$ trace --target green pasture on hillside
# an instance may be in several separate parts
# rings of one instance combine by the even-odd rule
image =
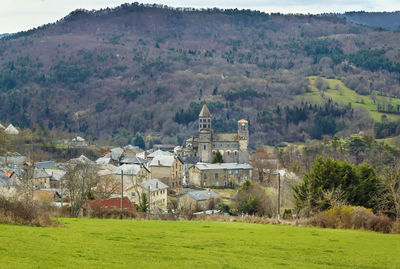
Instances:
[[[0,268],[192,268],[354,268],[400,268],[400,235],[376,233],[363,231],[323,229],[275,225],[197,221],[146,221],[126,220],[70,219],[60,219],[64,226],[55,228],[19,226],[0,224]]]
[[[372,118],[376,121],[381,121],[382,115],[386,115],[389,120],[400,120],[400,115],[378,112],[377,109],[377,103],[390,103],[395,106],[400,103],[400,99],[381,96],[376,95],[376,103],[372,100],[370,95],[361,95],[345,86],[343,82],[337,79],[333,79],[321,78],[328,83],[329,89],[324,92],[325,96],[332,99],[333,101],[345,104],[352,103],[352,105],[356,107],[358,106],[367,109]],[[310,96],[314,99],[320,101],[321,99],[321,94],[319,90],[315,87],[315,81],[318,77],[312,76],[308,78],[310,79],[310,84],[311,92],[304,95]]]

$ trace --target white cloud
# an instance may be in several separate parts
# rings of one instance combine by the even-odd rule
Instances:
[[[373,11],[389,11],[400,10],[400,0],[235,0],[193,0],[189,1],[185,0],[145,0],[139,2],[148,3],[152,3],[156,2],[160,4],[176,7],[186,7],[205,8],[209,7],[228,8],[250,9],[261,10],[267,12],[296,13],[308,13],[341,12],[358,10]],[[30,29],[47,23],[54,22],[65,16],[70,12],[79,8],[90,9],[98,9],[108,7],[114,7],[130,0],[2,0],[0,12],[0,33],[21,31]]]

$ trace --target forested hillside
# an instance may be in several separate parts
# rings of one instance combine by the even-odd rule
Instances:
[[[185,137],[196,132],[196,120],[202,103],[206,102],[215,117],[214,128],[218,131],[236,131],[236,119],[243,118],[249,119],[252,145],[259,143],[276,144],[283,141],[303,141],[309,138],[320,138],[326,134],[344,135],[363,130],[373,130],[373,121],[368,111],[361,106],[355,106],[347,100],[330,100],[324,92],[342,90],[331,86],[318,77],[342,81],[349,91],[379,100],[384,95],[386,107],[400,95],[400,33],[378,30],[355,24],[334,16],[324,16],[267,14],[254,11],[174,9],[158,6],[145,6],[137,3],[98,11],[77,10],[56,23],[0,39],[0,121],[13,123],[20,127],[38,126],[66,134],[79,134],[94,139],[108,139],[126,142],[138,132],[152,136],[156,142],[181,143]],[[379,113],[398,115],[396,109]],[[309,94],[318,88],[318,98]]]
[[[342,15],[350,21],[360,24],[391,30],[395,30],[400,31],[400,10],[395,12],[347,12]]]

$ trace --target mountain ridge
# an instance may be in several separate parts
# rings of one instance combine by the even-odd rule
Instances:
[[[183,138],[196,132],[196,118],[202,103],[206,102],[215,116],[215,125],[218,131],[230,131],[236,128],[235,120],[246,117],[250,122],[253,141],[273,144],[285,140],[299,141],[313,136],[308,130],[318,113],[315,109],[307,110],[308,116],[299,121],[287,122],[285,112],[279,117],[277,109],[300,107],[297,98],[310,90],[309,75],[333,76],[345,81],[351,79],[369,80],[366,91],[378,88],[380,82],[386,81],[385,93],[396,95],[400,92],[395,82],[398,75],[397,66],[400,57],[395,53],[400,36],[350,23],[341,18],[325,16],[268,14],[255,11],[174,9],[151,5],[127,4],[114,9],[106,9],[94,12],[77,10],[57,22],[1,39],[0,44],[0,120],[16,122],[21,127],[39,125],[43,128],[54,129],[73,134],[79,133],[97,139],[128,139],[138,132],[157,137],[161,142],[182,144]],[[349,133],[356,129],[350,114],[333,118],[337,127],[342,120],[347,128],[333,128],[328,134],[335,134],[346,129]],[[373,67],[364,66],[356,60],[364,55],[363,50],[370,54],[375,52]],[[362,128],[372,128],[371,123],[362,122]],[[377,41],[387,39],[383,45]],[[348,66],[349,61],[357,64]]]

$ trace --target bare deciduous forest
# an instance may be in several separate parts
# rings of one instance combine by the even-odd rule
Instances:
[[[310,77],[335,78],[359,94],[367,96],[379,94],[391,97],[400,97],[399,75],[400,69],[400,33],[358,25],[334,15],[292,15],[266,14],[257,11],[175,9],[153,5],[134,4],[123,4],[119,8],[94,11],[77,10],[55,23],[0,39],[0,121],[13,123],[20,127],[45,129],[65,135],[81,134],[93,141],[97,140],[124,143],[139,132],[153,137],[154,142],[175,143],[181,144],[183,139],[196,131],[196,119],[202,103],[206,102],[215,118],[213,125],[216,131],[234,131],[239,118],[249,119],[252,146],[260,143],[275,145],[283,141],[305,141],[309,138],[320,139],[323,135],[348,134],[374,128],[374,123],[366,111],[356,109],[347,103],[337,103],[328,99],[321,102],[303,97],[310,91]],[[319,81],[316,85],[322,92],[328,86]]]

